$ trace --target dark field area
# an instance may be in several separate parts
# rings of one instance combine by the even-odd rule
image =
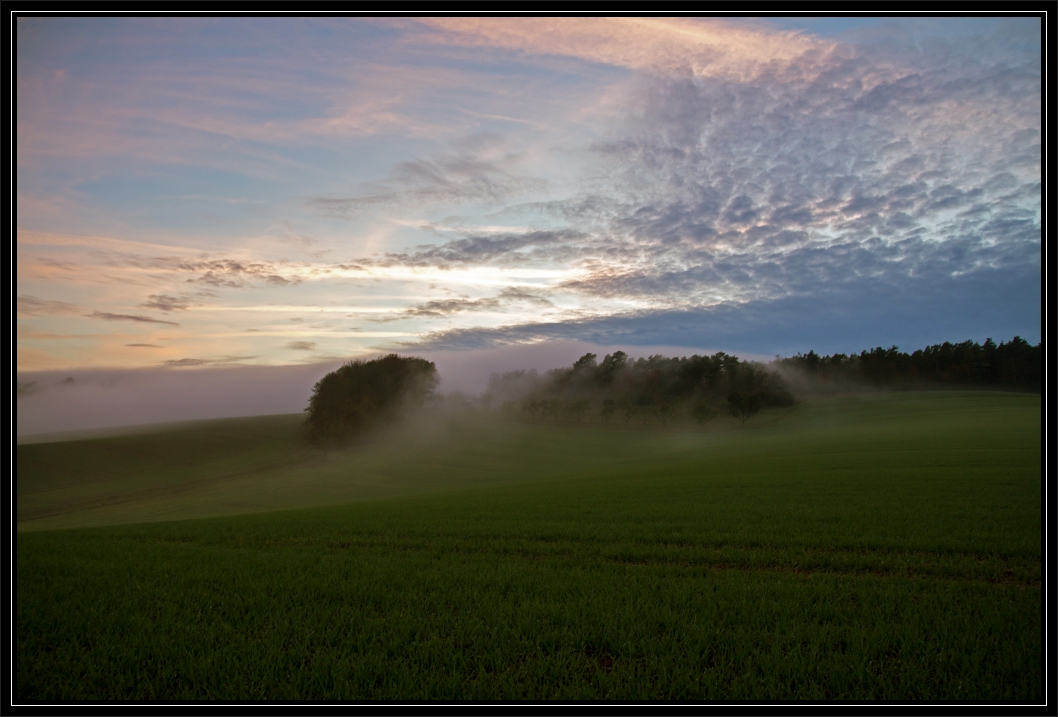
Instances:
[[[725,418],[708,429],[535,425],[463,418],[415,432],[393,433],[340,453],[321,453],[299,443],[296,416],[209,422],[171,432],[18,447],[17,694],[23,700],[353,699],[358,700],[1037,700],[1042,694],[1040,397],[1022,394],[945,392],[818,400],[756,416],[743,429]]]

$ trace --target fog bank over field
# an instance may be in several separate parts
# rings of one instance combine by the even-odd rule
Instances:
[[[344,362],[342,361],[286,366],[243,366],[184,369],[95,369],[21,373],[17,374],[16,434],[19,438],[41,434],[216,418],[301,412],[307,405],[314,383]],[[671,356],[714,353],[717,349],[664,346],[607,346],[575,341],[558,341],[470,351],[400,352],[409,356],[420,356],[435,363],[441,378],[440,391],[476,394],[485,389],[491,373],[525,369],[546,370],[569,365],[584,353],[593,352],[601,356],[619,349],[634,358],[658,354]],[[762,360],[768,357],[737,353],[741,358]]]
[[[303,409],[314,383],[338,364],[275,367],[239,367],[188,369],[85,370],[61,372],[33,372],[19,375],[16,424],[17,437],[37,434],[189,420],[296,412]]]

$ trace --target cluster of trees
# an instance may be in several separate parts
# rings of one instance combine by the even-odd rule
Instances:
[[[534,371],[515,371],[491,376],[485,396],[486,405],[499,404],[505,413],[541,419],[581,421],[587,419],[656,422],[665,425],[675,420],[690,419],[703,424],[726,412],[744,421],[767,407],[792,405],[795,400],[780,376],[759,363],[746,362],[722,352],[709,356],[670,358],[658,355],[631,361],[624,352],[618,351],[597,361],[597,354],[586,353],[569,368],[556,369],[541,375]]]
[[[818,355],[814,351],[776,360],[767,366],[725,354],[671,358],[658,355],[632,360],[620,350],[597,361],[597,354],[587,353],[570,366],[539,374],[534,370],[491,375],[486,393],[477,400],[461,395],[450,397],[451,408],[465,408],[473,404],[535,419],[570,421],[599,420],[666,424],[680,420],[693,420],[703,425],[726,412],[744,422],[765,408],[791,405],[796,402],[784,378],[810,377],[813,382],[845,388],[855,384],[907,388],[944,384],[1009,387],[1018,390],[1042,390],[1042,344],[1032,346],[1018,336],[997,345],[992,341],[935,344],[910,354],[880,347],[857,354]],[[306,411],[305,434],[310,443],[327,447],[340,446],[369,430],[433,399],[439,379],[433,362],[391,354],[382,358],[349,362],[316,383]]]
[[[325,447],[340,447],[371,428],[395,419],[405,410],[421,407],[434,393],[439,381],[435,364],[420,358],[410,358],[392,354],[378,359],[352,361],[325,376],[315,384],[306,412],[307,416],[304,424],[305,436],[313,444]]]
[[[947,384],[1006,387],[1016,390],[1040,391],[1042,387],[1042,344],[1033,345],[1016,335],[1010,342],[996,344],[990,337],[982,344],[970,340],[954,344],[948,342],[930,346],[910,353],[900,352],[897,346],[886,349],[879,347],[856,354],[836,354],[821,356],[812,351],[789,358],[779,358],[774,363],[777,367],[796,369],[816,378],[839,385],[857,383],[898,388],[911,388],[936,384]]]

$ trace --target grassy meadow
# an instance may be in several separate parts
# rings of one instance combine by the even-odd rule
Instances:
[[[1034,701],[1042,696],[1040,396],[1008,393],[936,392],[820,399],[758,415],[741,428],[734,419],[719,419],[702,430],[689,426],[534,424],[465,417],[386,433],[361,446],[330,454],[305,447],[295,415],[203,422],[154,433],[17,447],[17,699],[30,700],[935,700]]]

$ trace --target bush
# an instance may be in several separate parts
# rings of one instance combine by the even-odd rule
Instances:
[[[420,407],[427,398],[431,396],[439,381],[434,363],[421,359],[391,355],[369,361],[359,360],[349,362],[316,383],[306,411],[305,435],[310,442],[320,446],[336,447],[347,443],[372,427],[395,419],[402,409]]]

